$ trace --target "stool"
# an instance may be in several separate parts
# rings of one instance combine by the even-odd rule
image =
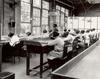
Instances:
[[[15,79],[15,74],[11,72],[0,72],[0,79]]]

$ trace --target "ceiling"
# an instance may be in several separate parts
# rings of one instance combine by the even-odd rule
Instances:
[[[72,11],[72,15],[75,14],[73,15],[79,16],[77,15],[81,12],[85,13],[88,9],[92,9],[90,8],[95,6],[93,5],[98,3],[89,3],[93,0],[55,0],[66,4],[66,6],[65,7],[70,9]],[[64,5],[63,3],[62,5]],[[68,3],[68,7],[67,5]],[[61,3],[60,4],[61,6]],[[69,7],[69,5],[70,5],[70,6]]]

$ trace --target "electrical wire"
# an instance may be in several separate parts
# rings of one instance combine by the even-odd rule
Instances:
[[[84,16],[86,12],[86,9],[82,1],[83,0],[80,0],[80,2],[82,5],[84,9]]]

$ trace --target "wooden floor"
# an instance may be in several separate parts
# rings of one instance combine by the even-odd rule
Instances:
[[[71,77],[74,77],[80,79],[100,79],[100,45],[98,46],[94,49],[93,48],[92,52],[85,57],[77,64],[68,72],[64,74],[67,75]]]
[[[32,75],[27,76],[26,73],[26,64],[25,63],[26,59],[25,58],[21,58],[21,59],[20,63],[16,57],[16,63],[15,64],[11,63],[3,63],[2,67],[3,71],[5,71],[14,72],[15,74],[15,79],[40,79],[38,73],[37,75],[33,75],[37,72],[36,71],[32,71],[31,74]],[[31,59],[31,67],[33,67],[39,64],[39,55],[33,55]],[[43,77],[43,79],[51,79],[50,74],[51,70],[47,70],[49,71],[44,72]],[[46,54],[44,57],[44,62],[46,59]],[[37,69],[37,71],[38,71],[38,70]]]

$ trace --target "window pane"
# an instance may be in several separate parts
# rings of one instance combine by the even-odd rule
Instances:
[[[41,28],[39,27],[33,27],[32,34],[36,35],[40,35],[41,34],[40,31],[41,33]]]
[[[79,17],[79,29],[84,29],[84,26],[85,22],[84,24],[85,18],[83,17]]]
[[[28,12],[30,12],[30,4],[23,2],[21,2],[21,11]]]
[[[21,21],[24,22],[30,22],[30,13],[28,12],[24,13],[26,12],[21,12]]]
[[[58,27],[60,23],[60,11],[58,10],[55,12],[57,13],[56,20]]]
[[[97,30],[97,17],[92,17],[91,22],[91,28],[96,28]],[[98,22],[100,22],[99,20]]]
[[[48,25],[42,25],[42,33],[45,28],[48,32]]]
[[[64,13],[61,13],[61,25],[63,28],[64,24]]]
[[[40,26],[40,18],[34,17],[33,18],[33,26]]]
[[[22,1],[30,3],[30,0],[20,0]]]
[[[78,17],[74,17],[73,20],[73,28],[78,29],[79,25],[78,27]]]
[[[98,31],[100,34],[100,17],[98,17]]]
[[[50,10],[49,9],[49,3],[45,1],[43,1],[43,8]]]
[[[30,4],[23,2],[21,2],[21,21],[24,22],[30,22]]]
[[[41,0],[33,0],[33,6],[35,6],[41,8]]]
[[[98,28],[100,31],[100,17],[98,17]]]
[[[61,7],[61,11],[64,12],[65,10],[65,8]]]
[[[90,17],[85,17],[85,29],[90,29],[91,25],[90,27],[91,23],[90,25],[91,21],[90,23],[91,19]]]
[[[43,17],[48,17],[48,10],[43,10]]]
[[[72,17],[68,17],[68,29],[72,29],[73,28]]]
[[[67,29],[68,25],[68,17],[65,17],[65,26]]]
[[[58,10],[60,10],[60,6],[57,5],[56,8]]]
[[[40,26],[40,9],[34,8],[33,9],[33,26]]]
[[[68,10],[66,8],[66,11],[65,15],[68,16]]]
[[[28,30],[30,31],[30,27],[31,28],[29,23],[21,23],[21,33],[25,33],[27,29]]]
[[[34,8],[33,9],[33,18],[35,16],[36,17],[40,17],[40,9]]]
[[[44,18],[43,16],[42,21],[42,25],[48,25],[48,18]]]

